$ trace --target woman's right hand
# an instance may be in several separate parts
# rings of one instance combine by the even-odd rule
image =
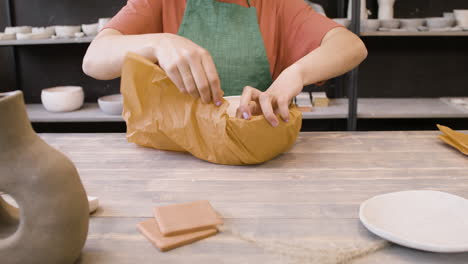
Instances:
[[[213,102],[219,107],[222,103],[223,91],[221,90],[219,77],[213,60],[209,52],[188,39],[174,34],[165,33],[161,35],[155,48],[155,55],[157,62],[160,66],[167,74],[181,92],[187,93],[196,98],[200,97],[203,103],[208,103]]]

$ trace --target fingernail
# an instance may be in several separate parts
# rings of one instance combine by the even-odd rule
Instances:
[[[249,118],[249,114],[247,112],[243,112],[243,114],[242,115],[245,120],[248,120]]]
[[[287,123],[288,121],[289,123],[289,119],[288,119],[283,120]]]
[[[275,120],[272,124],[273,127],[277,127],[278,126],[278,122],[276,121]]]
[[[215,103],[217,107],[218,106],[221,106],[222,102],[220,101],[219,101]]]

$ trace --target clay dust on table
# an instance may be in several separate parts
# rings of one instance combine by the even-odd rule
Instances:
[[[390,245],[390,243],[384,240],[379,240],[367,242],[359,241],[345,241],[340,245],[333,243],[323,246],[324,245],[315,246],[313,241],[302,240],[300,241],[287,241],[276,239],[259,239],[249,235],[242,234],[230,228],[224,226],[218,229],[223,232],[230,234],[240,239],[253,244],[264,249],[266,251],[288,258],[288,263],[309,263],[332,264],[343,264],[350,263],[354,260],[364,256],[369,255]],[[318,240],[314,242],[317,244]]]

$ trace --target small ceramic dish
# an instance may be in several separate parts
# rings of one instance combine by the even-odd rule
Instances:
[[[82,30],[86,35],[87,36],[94,36],[98,34],[99,23],[94,23],[96,24],[83,24],[82,26]]]
[[[458,10],[454,10],[454,15],[458,24],[458,26],[465,28],[468,27],[468,9],[456,9]]]
[[[455,16],[453,12],[444,12],[443,15],[443,17],[450,18],[455,20]]]
[[[81,32],[81,26],[56,26],[55,29],[57,37],[64,38],[70,38],[75,37],[75,33],[77,33]]]
[[[411,248],[427,251],[443,253],[449,253],[464,252],[468,251],[468,200],[458,196],[447,193],[436,191],[419,191],[405,191],[386,194],[376,196],[362,203],[359,212],[359,216],[362,223],[367,229],[378,236],[397,244]]]
[[[14,33],[8,34],[4,33],[0,33],[0,40],[15,40],[16,38],[16,34]]]
[[[49,37],[50,37],[56,34],[54,25],[49,27],[33,27],[32,29],[32,33],[41,33],[49,35]]]
[[[424,26],[425,20],[426,19],[415,18],[411,18],[413,19],[400,19],[401,27],[401,28],[417,30],[418,27],[420,27]]]
[[[91,214],[98,210],[99,205],[99,201],[98,197],[88,196],[89,212]]]
[[[81,32],[77,32],[79,33],[75,33],[74,36],[76,38],[81,38],[85,36],[85,33]]]
[[[360,26],[361,32],[374,32],[378,30],[380,26],[380,21],[377,19],[369,19],[365,20],[361,20],[361,28]]]
[[[123,110],[123,98],[121,94],[113,94],[115,95],[104,96],[99,98],[98,100],[98,104],[101,110],[105,113],[111,115],[121,115]]]
[[[112,18],[100,18],[98,21],[98,32],[100,32],[106,25],[111,19]]]
[[[450,18],[442,17],[432,17],[430,18],[426,18],[426,24],[429,29],[445,28],[449,28],[453,26],[455,22],[455,20]]]
[[[351,24],[351,20],[346,18],[335,18],[332,20],[339,24],[345,26],[347,28],[349,28]]]
[[[396,29],[400,27],[400,20],[396,19],[390,19],[388,20],[380,20],[380,26],[381,28],[392,29]]]
[[[4,33],[9,34],[26,33],[32,33],[32,27],[28,26],[20,26],[16,27],[6,27]]]
[[[82,107],[84,100],[84,95],[83,88],[78,86],[62,86],[60,87],[55,87],[42,90],[41,96],[41,100],[43,105],[47,111],[54,112],[67,112],[74,111]]]
[[[16,36],[17,40],[30,40],[43,39],[47,39],[53,36],[47,33],[17,33]]]

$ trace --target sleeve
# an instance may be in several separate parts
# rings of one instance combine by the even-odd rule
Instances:
[[[315,11],[303,0],[284,0],[280,18],[281,34],[283,35],[281,43],[283,54],[280,64],[283,66],[283,70],[312,51],[320,46],[323,38],[331,29],[338,27],[342,27],[341,25]]]
[[[104,28],[110,28],[118,31],[125,35],[145,34],[152,33],[162,33],[162,0],[128,0],[127,4],[118,12]]]

